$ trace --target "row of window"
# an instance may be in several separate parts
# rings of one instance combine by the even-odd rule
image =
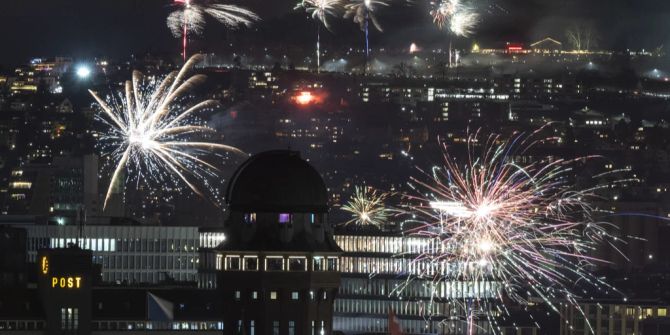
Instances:
[[[217,255],[216,270],[237,271],[311,271],[339,271],[339,259],[335,256],[315,256],[311,257],[301,256],[264,256],[260,257],[256,255]]]
[[[277,222],[281,224],[289,224],[294,222],[294,214],[290,213],[278,213],[277,216]],[[257,213],[246,213],[243,215],[243,219],[246,224],[253,224],[257,222]],[[306,219],[308,223],[313,224],[317,224],[321,223],[320,216],[314,213],[305,214]]]
[[[358,236],[338,235],[334,237],[337,244],[346,252],[392,253],[393,254],[418,254],[427,253],[433,250],[439,250],[440,244],[435,239],[431,239],[424,237],[383,236]]]
[[[412,320],[398,319],[400,325],[404,334],[418,334],[422,333],[427,334],[452,335],[473,334],[492,334],[488,321],[480,320],[474,321],[471,328],[468,328],[466,322],[460,321],[427,320],[419,319],[410,319]],[[349,333],[388,333],[388,317],[376,317],[346,316],[338,315],[333,317],[333,329]],[[500,332],[495,333],[500,335]]]
[[[501,288],[500,282],[482,281],[471,282],[467,281],[443,281],[435,282],[427,280],[419,280],[387,279],[375,278],[371,279],[355,278],[343,278],[341,284],[339,291],[341,296],[361,295],[368,295],[387,296],[392,294],[404,297],[438,298],[445,299],[478,298],[496,298]]]
[[[328,295],[326,290],[322,290],[318,293],[312,290],[308,291],[308,297],[310,301],[316,301],[317,299],[324,300],[324,301],[328,299]],[[280,300],[280,292],[272,290],[268,292],[267,299],[271,301]],[[257,291],[248,292],[248,299],[252,301],[257,301],[261,298],[261,294]],[[300,301],[301,297],[301,291],[291,291],[289,296],[291,301]],[[242,292],[238,290],[233,292],[233,300],[240,301],[244,300]]]
[[[221,321],[209,321],[187,322],[170,322],[148,321],[96,321],[92,323],[92,330],[121,330],[119,331],[128,330],[130,331],[135,330],[224,330],[224,323]]]

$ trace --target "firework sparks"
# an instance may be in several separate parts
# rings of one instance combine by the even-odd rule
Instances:
[[[583,162],[597,157],[584,157],[570,160],[562,159],[541,160],[525,165],[515,162],[513,158],[525,155],[536,145],[558,140],[554,138],[538,139],[541,129],[530,135],[517,135],[508,139],[495,135],[485,137],[475,134],[468,137],[466,159],[460,162],[443,146],[444,165],[435,167],[422,178],[413,178],[411,185],[419,195],[410,197],[409,213],[418,218],[419,227],[411,231],[429,239],[432,247],[418,258],[416,262],[428,262],[433,272],[424,274],[438,282],[462,281],[498,283],[495,298],[499,303],[506,296],[521,304],[527,304],[531,295],[541,298],[549,307],[558,312],[557,301],[562,300],[576,306],[578,294],[573,292],[575,285],[608,293],[615,289],[591,273],[592,266],[601,261],[590,254],[601,244],[614,244],[618,239],[607,234],[610,225],[595,220],[596,209],[590,204],[600,186],[581,190],[573,186],[570,177],[574,167]],[[606,186],[635,181],[632,179],[619,179]]]
[[[341,9],[342,4],[342,0],[304,0],[296,6],[296,9],[301,8],[305,8],[306,12],[315,20],[319,20],[328,29],[330,29],[330,25],[327,19],[329,17],[336,17]]]
[[[192,180],[197,180],[206,187],[210,187],[205,178],[217,175],[218,170],[200,157],[216,150],[241,153],[238,149],[220,144],[190,140],[193,134],[213,131],[214,130],[198,123],[195,117],[197,113],[217,106],[216,100],[208,100],[186,107],[184,102],[186,93],[192,88],[204,81],[205,75],[197,75],[186,78],[187,73],[192,66],[202,60],[201,55],[194,55],[180,71],[171,73],[161,80],[154,77],[146,77],[138,71],[133,72],[132,80],[125,83],[125,90],[116,95],[103,99],[95,92],[89,91],[99,105],[98,119],[108,127],[107,131],[100,136],[100,144],[114,163],[114,169],[105,199],[105,207],[109,201],[114,186],[125,170],[132,171],[128,178],[146,181],[171,182],[177,185],[180,180],[198,194],[203,194]]]
[[[381,192],[370,187],[359,187],[357,186],[348,203],[341,208],[352,215],[352,219],[344,224],[369,225],[381,226],[391,217],[392,211],[387,207],[385,203],[388,199],[390,194],[386,192]]]
[[[167,19],[167,25],[174,36],[183,38],[184,56],[184,61],[186,58],[186,45],[189,34],[199,35],[203,32],[206,21],[206,16],[211,16],[229,28],[234,28],[240,25],[251,26],[252,23],[261,19],[255,13],[247,9],[234,5],[204,2],[205,0],[201,3],[194,0],[174,0],[174,4],[179,7],[169,15]]]
[[[456,36],[461,36],[466,37],[472,34],[479,20],[479,15],[469,6],[459,0],[442,0],[438,1],[432,1],[430,14],[434,23],[440,30],[447,29]]]
[[[296,9],[305,8],[306,12],[315,20],[320,20],[326,28],[330,30],[330,26],[328,20],[327,21],[328,16],[336,16],[342,4],[342,0],[302,0],[296,7]],[[321,53],[320,52],[320,26],[317,26],[317,41],[316,45],[317,67],[317,72],[319,72],[321,63],[320,60]]]
[[[368,31],[368,22],[372,22],[375,28],[379,31],[383,31],[381,25],[374,14],[379,6],[389,6],[388,0],[351,0],[350,4],[345,5],[345,18],[352,19],[355,23],[359,24],[362,31]]]

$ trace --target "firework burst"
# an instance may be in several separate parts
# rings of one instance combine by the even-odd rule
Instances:
[[[184,61],[186,58],[186,45],[189,34],[199,35],[203,32],[206,21],[206,16],[210,16],[223,24],[229,28],[234,28],[241,25],[250,26],[254,22],[261,19],[252,11],[235,5],[208,2],[205,0],[174,0],[174,5],[178,7],[167,17],[167,25],[174,36],[183,38],[184,56]]]
[[[330,25],[327,19],[330,16],[337,16],[339,10],[342,5],[342,0],[302,0],[296,7],[296,9],[305,8],[306,12],[315,20],[322,22],[325,27],[330,30]],[[321,63],[320,60],[321,53],[320,52],[320,34],[321,28],[318,24],[317,29],[316,55],[317,60],[317,72],[319,72]]]
[[[109,201],[114,186],[122,175],[124,170],[129,171],[128,179],[147,182],[153,181],[163,184],[167,182],[177,185],[183,182],[196,193],[202,195],[194,180],[212,192],[216,191],[205,179],[217,175],[218,169],[200,157],[217,150],[240,153],[238,149],[221,144],[191,140],[195,134],[209,133],[214,130],[198,122],[196,114],[205,110],[210,110],[219,104],[214,100],[207,100],[191,105],[186,104],[186,95],[191,89],[205,80],[205,75],[195,75],[187,78],[187,73],[192,66],[202,60],[201,55],[193,55],[180,71],[171,73],[164,78],[148,77],[137,71],[133,72],[132,80],[125,83],[125,90],[104,100],[95,92],[89,91],[97,102],[99,109],[98,119],[107,126],[107,130],[100,136],[100,146],[115,164],[105,200],[105,207]]]
[[[327,17],[336,17],[341,9],[342,4],[342,0],[302,0],[296,7],[296,9],[300,8],[304,8],[309,15],[315,20],[322,22],[324,26],[328,29],[330,29],[330,25]]]
[[[479,20],[479,16],[472,7],[464,3],[460,0],[440,0],[438,1],[432,1],[430,14],[433,19],[434,24],[441,30],[448,29],[453,35],[466,37],[472,34]]]
[[[593,266],[602,261],[592,256],[596,248],[602,244],[614,245],[618,239],[607,234],[610,224],[599,222],[595,219],[598,212],[590,202],[596,199],[596,190],[636,181],[632,179],[616,179],[606,185],[577,189],[571,177],[575,167],[597,157],[583,157],[575,159],[543,159],[527,164],[518,163],[514,158],[528,156],[533,147],[557,141],[557,137],[540,138],[541,129],[529,135],[518,134],[509,138],[493,135],[488,137],[477,134],[468,137],[466,159],[461,161],[451,155],[446,145],[442,145],[444,165],[423,172],[423,178],[413,178],[410,184],[418,196],[409,196],[409,213],[417,219],[418,227],[410,231],[428,239],[432,247],[416,259],[416,262],[428,263],[431,270],[421,276],[445,283],[457,281],[495,283],[494,301],[502,302],[505,296],[523,305],[532,297],[539,298],[555,311],[559,313],[558,302],[564,301],[576,307],[579,294],[591,289],[606,294],[616,290],[592,273]],[[483,304],[490,300],[490,294],[487,298],[471,299],[463,306],[473,306],[473,300]]]
[[[364,31],[368,30],[369,21],[370,21],[379,32],[383,31],[382,27],[375,15],[376,10],[381,6],[389,6],[389,0],[350,0],[352,1],[345,6],[345,18],[351,19],[360,26],[361,30]]]
[[[344,224],[369,225],[380,226],[387,222],[393,213],[385,204],[390,196],[388,192],[381,192],[370,187],[360,187],[356,186],[355,191],[346,205],[342,206],[342,210],[351,214],[352,218]]]

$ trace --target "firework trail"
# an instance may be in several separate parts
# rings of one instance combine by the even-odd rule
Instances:
[[[330,16],[337,16],[342,4],[342,0],[303,0],[297,5],[295,9],[304,8],[309,15],[311,15],[312,19],[322,22],[325,27],[330,31],[330,25],[327,19]],[[320,34],[321,26],[317,24],[317,41],[316,45],[317,67],[317,73],[320,72]]]
[[[385,203],[392,194],[379,191],[370,187],[360,187],[356,186],[355,191],[348,202],[341,208],[352,215],[352,219],[346,222],[345,225],[353,224],[360,225],[368,225],[381,226],[386,223],[393,214],[393,210],[388,208]]]
[[[178,7],[167,17],[167,25],[175,37],[182,37],[183,41],[183,57],[185,62],[187,55],[187,43],[189,34],[193,34],[200,35],[204,30],[206,19],[209,15],[229,28],[234,28],[240,25],[251,26],[252,23],[261,19],[255,13],[247,9],[234,5],[225,4],[210,2],[206,0],[174,0],[173,4]]]
[[[191,105],[186,104],[186,95],[191,89],[205,80],[205,75],[186,76],[191,67],[202,60],[202,55],[193,55],[180,71],[171,73],[164,78],[148,77],[137,71],[133,72],[132,80],[126,82],[124,91],[103,100],[96,92],[89,91],[98,104],[99,110],[98,119],[107,126],[107,131],[100,136],[100,145],[114,163],[114,169],[106,195],[104,206],[108,203],[114,187],[125,169],[130,172],[128,178],[146,182],[153,181],[163,184],[167,183],[178,185],[182,182],[198,194],[203,195],[193,180],[203,185],[211,192],[215,192],[214,188],[207,182],[206,178],[216,176],[218,171],[213,165],[204,161],[201,157],[216,150],[241,153],[238,149],[221,144],[190,140],[194,134],[208,133],[215,131],[197,122],[196,114],[206,110],[210,110],[219,104],[214,100],[207,100]]]
[[[345,5],[345,13],[344,18],[351,19],[356,23],[360,25],[360,29],[365,33],[365,46],[366,64],[369,58],[369,26],[371,22],[378,31],[382,32],[383,30],[375,15],[374,15],[377,8],[381,6],[389,6],[389,0],[350,0],[349,4]]]
[[[412,178],[410,185],[417,194],[408,196],[408,213],[415,217],[417,226],[411,232],[429,239],[433,247],[418,257],[415,262],[427,262],[435,272],[423,275],[439,284],[457,281],[498,283],[495,301],[501,304],[505,297],[523,305],[528,304],[531,296],[537,297],[553,310],[559,313],[558,302],[564,301],[577,307],[577,285],[581,294],[587,288],[606,293],[617,291],[591,272],[594,265],[603,261],[591,256],[600,244],[613,244],[622,241],[608,234],[607,230],[611,225],[595,220],[597,210],[591,204],[598,190],[636,181],[635,179],[617,179],[607,184],[584,189],[577,189],[571,179],[574,168],[595,157],[582,157],[575,159],[544,159],[528,164],[517,163],[513,158],[525,156],[537,145],[557,142],[557,137],[540,138],[543,128],[531,134],[517,134],[507,139],[499,135],[483,136],[477,133],[468,137],[466,158],[462,161],[457,160],[443,143],[443,166],[436,166],[429,171],[422,171],[423,178]],[[489,303],[483,298],[477,301],[480,307]],[[472,306],[472,300],[463,304]]]

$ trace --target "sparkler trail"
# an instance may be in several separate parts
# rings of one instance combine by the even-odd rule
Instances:
[[[327,19],[330,16],[337,16],[341,6],[342,6],[342,0],[302,0],[296,7],[296,9],[301,8],[305,8],[306,12],[311,15],[312,19],[322,22],[325,27],[330,30],[330,25]],[[317,67],[317,73],[320,72],[320,34],[321,26],[317,24],[317,40],[316,45]]]
[[[386,192],[379,191],[370,187],[360,187],[356,186],[355,191],[352,195],[348,203],[341,208],[352,215],[352,219],[344,224],[369,225],[380,226],[386,223],[393,214],[393,211],[386,206],[386,203],[391,194]]]
[[[195,184],[201,184],[211,192],[216,193],[215,187],[207,182],[207,178],[217,175],[218,169],[204,160],[202,156],[219,150],[227,152],[242,153],[237,149],[226,145],[208,142],[190,140],[194,134],[200,134],[215,131],[198,122],[196,113],[215,108],[219,103],[214,100],[207,100],[191,105],[185,105],[185,96],[191,89],[205,80],[205,75],[186,76],[190,68],[202,60],[202,55],[193,55],[180,71],[171,73],[164,78],[148,77],[137,71],[133,72],[132,80],[126,82],[124,91],[103,100],[96,92],[89,91],[99,105],[98,119],[107,126],[107,131],[100,136],[100,145],[114,163],[114,167],[104,204],[106,208],[114,187],[125,169],[131,173],[128,178],[146,182],[153,181],[178,185],[182,182],[199,195],[204,195]]]
[[[206,0],[174,0],[174,5],[179,7],[169,15],[166,22],[174,37],[183,37],[183,57],[185,62],[187,57],[187,42],[189,34],[201,34],[204,29],[206,21],[206,16],[209,15],[229,28],[234,28],[240,25],[251,26],[252,23],[261,19],[255,13],[247,9],[234,5],[225,4],[210,2]]]
[[[543,159],[527,164],[517,163],[514,158],[526,156],[535,146],[558,141],[553,137],[541,138],[544,127],[531,134],[517,134],[507,139],[499,135],[483,136],[477,133],[468,137],[466,158],[460,162],[443,143],[443,166],[436,166],[429,171],[422,171],[423,177],[411,179],[410,185],[418,195],[408,195],[408,214],[413,215],[418,226],[409,231],[429,239],[431,247],[414,261],[428,264],[430,270],[421,276],[433,279],[436,285],[458,281],[475,283],[492,282],[494,301],[501,304],[505,296],[522,305],[528,304],[531,296],[539,298],[555,312],[559,312],[558,302],[564,301],[578,308],[576,286],[599,291],[606,294],[617,291],[592,272],[593,265],[606,262],[592,256],[597,246],[624,242],[608,234],[609,224],[595,219],[598,212],[591,202],[597,199],[596,193],[599,189],[638,181],[634,179],[617,179],[606,185],[600,185],[586,189],[576,189],[570,177],[575,168],[586,161],[598,158],[594,156],[571,159]],[[487,305],[491,299],[481,296],[462,300],[467,317],[472,314],[472,309]],[[613,177],[621,172],[613,171]]]

